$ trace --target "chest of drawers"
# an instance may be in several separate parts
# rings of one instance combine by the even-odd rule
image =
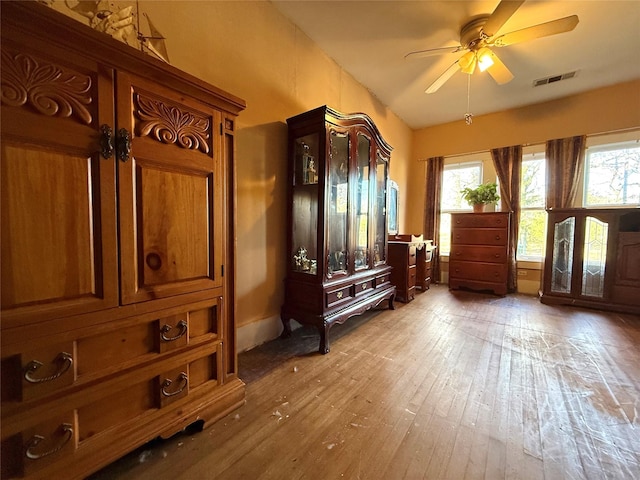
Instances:
[[[496,213],[462,213],[452,214],[451,247],[449,269],[449,289],[467,288],[477,290],[490,290],[499,295],[505,295],[507,291],[508,269],[508,249],[510,213],[506,212]]]
[[[389,263],[393,268],[391,275],[391,281],[396,287],[396,300],[403,302],[408,302],[414,299],[416,289],[423,291],[428,290],[431,280],[431,261],[435,248],[432,244],[431,240],[423,241],[422,236],[400,235],[389,236],[388,251]]]

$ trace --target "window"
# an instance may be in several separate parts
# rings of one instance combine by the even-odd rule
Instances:
[[[450,251],[451,217],[451,212],[471,211],[472,207],[467,204],[462,198],[461,190],[466,187],[476,187],[481,183],[482,175],[482,163],[478,162],[471,162],[448,165],[445,165],[443,171],[441,203],[439,253],[448,255]]]
[[[521,260],[538,260],[544,256],[546,233],[545,190],[545,161],[544,154],[531,154],[523,156],[521,175],[521,187],[520,198],[521,206],[517,254],[517,258]]]
[[[636,142],[628,142],[589,147],[587,150],[585,166],[585,183],[583,205],[589,207],[595,206],[640,205],[640,145]]]

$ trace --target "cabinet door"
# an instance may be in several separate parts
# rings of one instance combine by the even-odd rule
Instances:
[[[356,162],[354,191],[355,197],[353,210],[355,217],[354,221],[355,241],[354,258],[353,262],[355,271],[370,268],[370,248],[369,244],[370,234],[370,171],[371,148],[372,142],[368,135],[364,132],[358,131],[357,136],[355,162]]]
[[[373,217],[374,257],[374,265],[378,265],[386,263],[387,233],[387,197],[388,169],[389,159],[385,157],[377,150],[375,162],[375,189],[374,198]]]
[[[327,185],[328,204],[326,225],[327,249],[327,277],[333,277],[347,274],[348,262],[348,248],[347,244],[348,234],[349,163],[350,139],[348,132],[331,129],[329,136],[329,151]]]
[[[131,137],[131,150],[129,156],[118,160],[118,173],[121,255],[121,297],[124,304],[208,289],[222,288],[225,225],[220,133],[221,114],[207,105],[157,84],[119,72],[117,78],[118,130],[126,129]]]
[[[24,41],[17,44],[3,37],[2,54],[1,214],[2,218],[1,250],[3,328],[116,306],[118,302],[115,195],[115,165],[113,157],[105,158],[100,154],[100,125],[113,126],[112,72],[101,68],[96,63],[69,53],[65,54],[24,35]],[[21,33],[12,33],[12,38],[22,38]]]

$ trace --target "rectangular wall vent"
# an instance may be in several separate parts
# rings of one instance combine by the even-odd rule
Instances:
[[[578,71],[570,72],[558,75],[551,76],[540,79],[534,80],[533,85],[535,87],[552,83],[573,78],[577,75]]]

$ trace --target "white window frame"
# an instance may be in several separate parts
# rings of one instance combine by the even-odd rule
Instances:
[[[522,168],[525,162],[538,161],[542,161],[545,169],[547,168],[546,161],[545,145],[535,145],[523,148]],[[540,256],[527,255],[517,254],[518,261],[531,262],[541,262],[545,255],[546,241],[546,215],[545,217],[543,239],[543,250]],[[545,206],[546,188],[546,184],[545,187],[541,193],[542,195],[542,201],[540,206],[530,207],[524,207],[522,204],[522,190],[521,193],[521,203],[520,210],[521,214],[520,219],[522,222],[522,212],[529,211],[539,211],[546,212]],[[516,244],[520,245],[520,238]],[[518,232],[522,232],[521,227]],[[521,172],[525,169],[521,168]],[[545,173],[545,180],[546,178],[546,171]]]
[[[479,168],[479,175],[481,183],[485,181],[484,176],[485,170],[484,166],[488,152],[479,154],[469,155],[452,159],[449,159],[449,164],[445,158],[445,164],[443,168],[443,176],[444,174],[444,170],[450,170],[463,169],[475,167]],[[460,212],[472,212],[472,207],[452,209],[446,209],[442,208],[442,196],[440,199],[441,205],[441,209],[440,213],[441,219],[444,214],[448,214]],[[449,252],[438,248],[439,255],[445,257],[449,257]],[[442,191],[444,191],[445,187],[443,178]],[[435,242],[441,243],[439,237]]]
[[[629,135],[620,134],[608,135],[587,140],[587,149],[585,153],[585,164],[582,191],[582,206],[586,208],[605,208],[628,207],[635,207],[640,206],[640,202],[623,204],[619,203],[608,204],[596,203],[591,204],[587,203],[587,199],[589,180],[589,166],[590,156],[595,153],[620,150],[637,147],[640,142],[638,138],[640,134],[636,133],[631,139],[624,139]]]

